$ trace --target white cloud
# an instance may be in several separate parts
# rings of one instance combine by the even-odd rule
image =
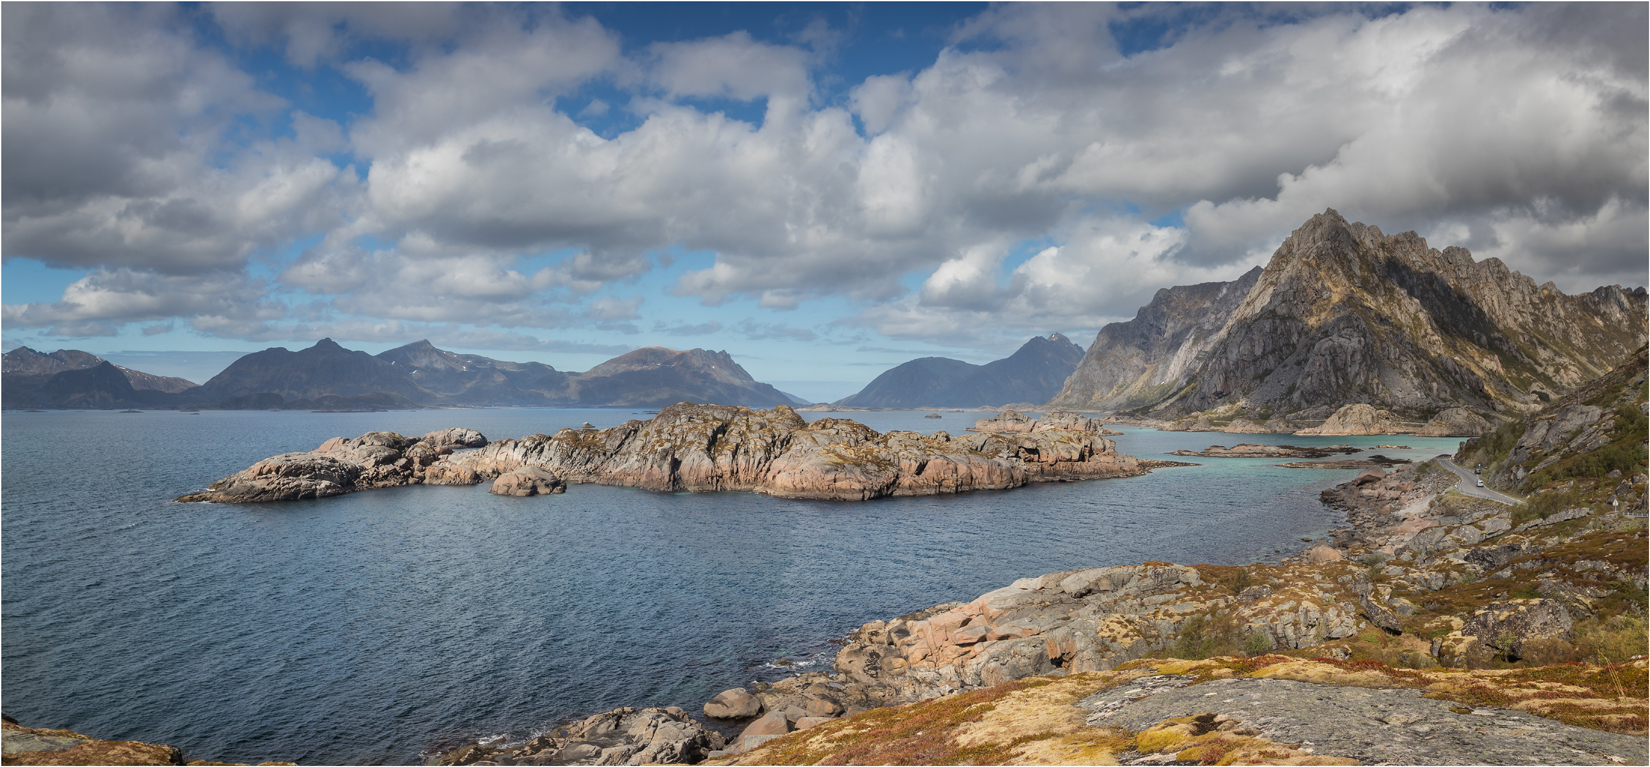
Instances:
[[[634,333],[652,306],[611,296],[611,285],[638,282],[672,248],[715,253],[714,264],[682,273],[668,291],[713,305],[742,297],[779,311],[830,295],[865,304],[853,321],[895,336],[982,345],[1129,316],[1157,287],[1231,278],[1266,258],[1289,231],[1326,206],[1391,232],[1411,228],[1579,291],[1603,281],[1642,284],[1650,174],[1643,5],[1420,6],[1377,15],[1361,7],[1216,8],[1202,15],[1162,6],[1015,4],[990,8],[965,25],[929,67],[852,83],[841,106],[817,92],[840,35],[817,24],[798,39],[812,49],[757,41],[744,31],[684,42],[624,41],[592,19],[567,18],[559,8],[400,6],[218,6],[208,9],[233,41],[277,46],[301,67],[337,66],[372,92],[371,110],[347,126],[298,113],[194,38],[170,7],[7,4],[4,11],[4,255],[98,269],[59,302],[6,307],[6,322],[92,331],[179,316],[204,333],[282,333],[261,313],[144,303],[189,281],[257,307],[272,289],[323,302],[302,312],[356,316],[371,327],[453,322],[510,328],[605,327]],[[604,137],[557,109],[557,100],[593,83],[616,87],[639,125]],[[306,235],[323,235],[269,286],[246,279],[247,262]],[[227,136],[237,119],[290,114],[293,138],[247,145]],[[1123,56],[1112,29],[1139,20],[1173,22],[1161,48]],[[760,125],[702,111],[693,100],[768,98]],[[363,39],[406,46],[394,66],[352,54]],[[1052,243],[1005,275],[1001,261],[1023,242]],[[348,149],[363,161],[361,176],[320,156]],[[547,267],[535,259],[564,249],[575,254]],[[594,99],[580,118],[600,117],[609,101]],[[1148,224],[1179,211],[1185,226]]]
[[[812,91],[806,52],[796,48],[768,44],[754,41],[747,31],[740,30],[721,37],[684,42],[654,43],[648,48],[654,59],[648,81],[672,97],[719,97],[746,101],[762,97],[785,97],[794,101],[805,101]]]

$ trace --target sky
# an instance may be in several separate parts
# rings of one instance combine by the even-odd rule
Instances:
[[[4,348],[83,349],[140,370],[203,381],[245,351],[304,347],[323,337],[373,353],[424,338],[443,348],[578,371],[640,346],[724,349],[757,378],[812,400],[846,397],[888,367],[920,356],[946,356],[978,363],[1006,356],[1032,336],[1060,331],[1086,346],[1104,324],[1128,319],[1162,287],[1232,279],[1266,260],[1289,232],[1326,207],[1390,233],[1415,230],[1437,248],[1457,244],[1569,292],[1647,283],[1647,8],[1646,3],[1491,5],[902,4],[188,4],[5,3],[1,5],[0,282]]]

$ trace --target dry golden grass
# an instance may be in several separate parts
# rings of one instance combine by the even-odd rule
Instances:
[[[1344,662],[1326,658],[1304,659],[1271,655],[1252,658],[1222,657],[1203,660],[1139,660],[1110,671],[1021,680],[999,686],[898,707],[883,708],[788,735],[740,756],[713,760],[709,764],[1116,764],[1118,753],[1175,753],[1177,760],[1209,764],[1352,764],[1333,755],[1312,754],[1214,721],[1212,715],[1168,720],[1136,734],[1084,724],[1087,712],[1072,705],[1090,695],[1150,674],[1184,674],[1202,681],[1236,677],[1273,678],[1340,686],[1425,689],[1427,696],[1476,706],[1508,707],[1584,727],[1645,736],[1648,667],[1644,659],[1604,666],[1569,663],[1543,667],[1488,670],[1395,668],[1372,661]]]

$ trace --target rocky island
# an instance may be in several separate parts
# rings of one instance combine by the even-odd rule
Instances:
[[[612,429],[572,429],[492,442],[470,429],[446,429],[416,439],[389,432],[370,432],[354,439],[333,438],[311,452],[277,455],[211,484],[206,491],[178,497],[179,502],[255,502],[320,498],[361,490],[412,485],[470,485],[493,479],[493,492],[510,496],[557,492],[564,483],[594,483],[668,492],[744,491],[785,498],[861,501],[880,497],[932,495],[1016,488],[1030,483],[1137,476],[1168,461],[1146,465],[1119,451],[1094,420],[1073,413],[1051,413],[1036,421],[1015,413],[978,433],[954,437],[943,431],[928,435],[908,431],[878,432],[850,419],[823,418],[810,424],[785,404],[769,410],[679,402],[647,421],[633,420]]]

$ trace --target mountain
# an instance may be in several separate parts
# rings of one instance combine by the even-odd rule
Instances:
[[[762,407],[799,403],[770,386],[756,381],[726,353],[697,349],[682,351],[653,347],[630,352],[582,373],[566,373],[536,362],[518,363],[444,351],[423,340],[375,355],[347,350],[327,338],[295,353],[279,347],[244,356],[190,395],[192,400],[205,405],[238,408],[304,408],[441,406],[660,407],[683,401]]]
[[[4,354],[0,376],[6,407],[86,408],[153,407],[170,404],[177,394],[198,388],[194,383],[180,378],[158,376],[118,366],[92,354],[76,350],[60,350],[46,355],[24,346]]]
[[[1599,491],[1606,496],[1617,493],[1620,477],[1645,473],[1647,424],[1646,397],[1650,390],[1645,378],[1650,367],[1650,352],[1642,347],[1618,367],[1521,420],[1509,421],[1492,433],[1463,442],[1457,457],[1462,466],[1483,466],[1483,478],[1490,486],[1517,493],[1530,493],[1561,482],[1563,492],[1571,494]],[[1572,497],[1564,505],[1577,503]]]
[[[1262,272],[1258,266],[1235,281],[1161,288],[1147,306],[1141,308],[1133,320],[1110,324],[1102,328],[1087,353],[1050,404],[1093,410],[1125,410],[1154,402],[1186,385],[1230,316],[1257,282]]]
[[[1424,421],[1446,408],[1461,407],[1503,418],[1521,415],[1607,370],[1646,341],[1646,290],[1607,286],[1575,297],[1512,271],[1494,257],[1478,263],[1464,248],[1431,249],[1414,231],[1388,236],[1372,225],[1349,223],[1332,209],[1313,217],[1285,240],[1236,307],[1229,307],[1230,293],[1203,291],[1207,302],[1159,307],[1183,324],[1199,315],[1225,320],[1213,337],[1189,333],[1176,345],[1168,335],[1104,330],[1080,372],[1052,404],[1077,408],[1096,402],[1162,419],[1197,413],[1213,419],[1289,417],[1320,420],[1347,403],[1369,404],[1411,421]],[[1121,401],[1107,383],[1127,379],[1143,363],[1189,363],[1188,373],[1151,386],[1130,388]]]
[[[508,405],[556,403],[568,401],[569,375],[537,362],[518,363],[495,360],[478,355],[465,355],[439,349],[425,339],[378,354],[377,358],[396,366],[418,387],[436,396],[471,405]]]
[[[776,405],[802,404],[767,384],[757,382],[724,351],[713,352],[701,349],[679,351],[658,347],[648,347],[619,356],[571,378],[571,401],[585,406],[660,407],[684,401],[706,404],[739,405],[752,408],[770,408]]]
[[[232,397],[270,393],[278,395],[284,400],[313,399],[329,394],[346,397],[383,392],[398,395],[418,404],[431,404],[438,398],[412,381],[407,371],[365,352],[347,350],[328,338],[323,338],[312,347],[295,352],[279,347],[268,349],[243,356],[191,394],[206,404]]]
[[[1083,358],[1083,349],[1056,332],[1047,337],[1034,337],[1009,357],[981,365],[940,357],[920,358],[897,366],[880,375],[859,392],[834,403],[843,406],[904,408],[927,407],[967,408],[1025,402],[1042,403],[1053,397]]]
[[[102,409],[164,406],[175,401],[177,394],[150,389],[136,389],[123,369],[104,360],[91,367],[66,369],[45,377],[34,386],[13,389],[14,377],[7,376],[5,397],[7,407],[85,408]]]
[[[46,355],[25,346],[3,354],[3,371],[5,386],[9,389],[15,385],[21,390],[36,388],[54,374],[65,371],[89,369],[105,363],[104,359],[80,350],[60,350]],[[158,376],[116,365],[117,369],[123,373],[133,389],[176,393],[197,387],[194,383],[183,378]]]

